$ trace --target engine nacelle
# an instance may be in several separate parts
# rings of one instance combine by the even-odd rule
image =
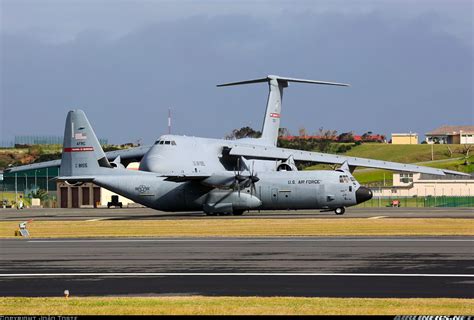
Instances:
[[[292,156],[290,156],[287,160],[283,161],[279,161],[279,162],[276,169],[278,171],[298,171],[294,160]]]

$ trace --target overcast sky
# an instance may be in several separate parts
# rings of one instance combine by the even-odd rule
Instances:
[[[11,140],[16,135],[62,135],[67,111],[74,108],[84,109],[97,134],[114,143],[130,142],[142,138],[145,144],[167,132],[167,107],[173,108],[173,133],[209,137],[223,137],[233,129],[248,125],[260,130],[268,92],[267,84],[222,88],[215,88],[218,83],[258,78],[269,74],[350,83],[351,88],[293,84],[285,90],[281,123],[295,135],[302,126],[311,134],[321,127],[341,132],[353,131],[359,134],[369,131],[385,134],[414,131],[422,134],[443,124],[474,125],[473,80],[473,0],[440,0],[254,1],[150,1],[82,0],[1,0],[1,61],[0,140]]]

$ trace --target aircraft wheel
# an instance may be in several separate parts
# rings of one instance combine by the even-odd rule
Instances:
[[[233,215],[238,216],[239,216],[243,215],[244,211],[245,210],[234,210],[233,213]]]
[[[216,213],[205,212],[207,213],[204,213],[208,216],[215,216],[218,214]]]
[[[334,210],[337,216],[338,215],[343,215],[345,213],[345,209],[344,207],[340,207],[338,208],[337,208]]]

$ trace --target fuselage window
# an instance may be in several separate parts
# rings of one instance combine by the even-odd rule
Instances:
[[[344,181],[342,174],[340,177],[339,175],[339,179],[340,183],[343,183]]]
[[[165,144],[168,145],[170,144],[170,141],[165,141]]]

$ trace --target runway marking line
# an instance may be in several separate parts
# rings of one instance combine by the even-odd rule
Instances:
[[[306,239],[285,238],[281,239],[108,239],[86,240],[88,239],[80,240],[28,240],[27,243],[98,243],[105,242],[103,243],[112,242],[474,242],[474,239],[392,239],[356,239],[352,238],[336,239]]]
[[[379,219],[388,218],[388,216],[377,216],[373,217],[369,217],[368,219]]]
[[[17,277],[44,277],[73,276],[77,277],[114,276],[136,276],[140,277],[159,276],[279,276],[332,276],[355,277],[461,277],[474,278],[474,274],[398,274],[376,273],[129,273],[126,272],[122,273],[40,273],[10,274],[0,274],[0,278]]]

